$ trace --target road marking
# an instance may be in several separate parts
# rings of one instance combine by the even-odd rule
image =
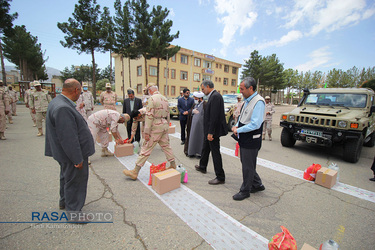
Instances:
[[[369,201],[375,203],[375,192],[373,192],[363,189],[346,184],[339,182],[330,189],[340,192],[353,196],[357,198]],[[303,175],[304,171],[296,169],[280,164],[260,158],[258,157],[257,161],[257,165],[271,169],[279,172],[285,174],[295,177],[308,182],[315,183],[312,181],[308,181],[303,179]],[[235,150],[234,150],[221,146],[220,149],[221,153],[234,157],[238,159],[235,155]],[[168,136],[174,137],[180,139],[180,133],[175,133]]]
[[[146,162],[139,173],[138,179],[183,221],[202,237],[206,242],[216,249],[268,249],[268,240],[262,236],[248,228],[187,187],[183,185],[179,188],[162,195],[157,194],[148,184],[149,176],[150,163]],[[123,157],[115,157],[128,169],[132,169],[135,165],[138,155]],[[114,142],[110,142],[108,148],[112,153],[114,150]]]

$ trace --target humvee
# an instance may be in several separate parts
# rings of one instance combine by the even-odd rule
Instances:
[[[280,124],[283,127],[281,135],[281,145],[287,147],[293,147],[297,140],[313,144],[318,144],[330,147],[339,144],[343,145],[343,159],[349,162],[356,163],[359,159],[363,145],[373,147],[375,142],[375,108],[374,91],[366,88],[322,88],[324,89],[304,90],[304,94],[296,109],[290,112],[282,114]]]

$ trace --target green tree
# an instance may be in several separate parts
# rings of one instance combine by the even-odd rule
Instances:
[[[97,90],[105,91],[106,89],[105,85],[109,82],[109,79],[105,78],[100,80],[97,82]]]
[[[290,97],[292,97],[291,93],[291,89],[293,88],[297,88],[298,78],[298,71],[290,68],[283,71],[284,80],[284,84],[283,84],[287,89],[287,103],[291,103],[290,104],[293,102],[290,102]]]
[[[60,41],[62,46],[78,50],[79,54],[83,53],[91,54],[93,71],[92,79],[93,89],[96,90],[96,75],[93,73],[96,72],[95,53],[103,50],[105,43],[105,38],[107,38],[107,31],[103,27],[102,21],[98,19],[101,15],[100,5],[98,5],[96,0],[78,0],[78,4],[75,5],[74,11],[72,14],[73,18],[69,18],[68,22],[58,23],[57,26],[66,36],[64,37],[65,41]],[[96,100],[96,91],[94,91],[93,95]]]
[[[363,88],[370,88],[375,91],[375,79],[371,79],[371,80],[366,81],[362,83],[360,87]]]
[[[44,60],[44,54],[41,49],[41,44],[37,42],[37,37],[32,36],[28,31],[27,33],[25,26],[15,26],[13,34],[10,36],[4,37],[4,56],[11,62],[15,64],[20,71],[22,80],[44,80],[48,79],[48,78],[44,64],[46,60]]]
[[[123,57],[128,58],[129,86],[132,87],[131,81],[130,64],[130,60],[137,58],[139,54],[136,50],[134,40],[135,40],[133,23],[134,23],[133,17],[130,10],[132,10],[130,1],[126,1],[122,7],[121,0],[116,0],[114,4],[115,12],[114,23],[115,41],[113,45],[113,51],[118,54],[121,58],[122,68],[122,84],[123,96],[125,96],[125,70],[123,61]]]
[[[114,79],[114,75],[115,77],[113,69],[109,68],[112,66],[108,65],[107,67],[102,70],[100,70],[100,78],[103,79]]]
[[[154,6],[151,14],[152,16],[151,25],[153,28],[153,33],[150,48],[152,56],[157,58],[157,86],[159,87],[160,62],[160,59],[165,59],[173,57],[181,48],[178,46],[171,46],[171,42],[175,39],[179,37],[179,31],[175,34],[171,36],[171,28],[173,24],[173,21],[166,19],[170,11],[166,8],[164,9],[159,5],[155,8]]]
[[[250,59],[246,60],[245,61],[240,79],[242,80],[246,77],[248,77],[250,76],[257,80],[261,78],[261,65],[262,57],[257,50],[254,50],[250,55]]]
[[[138,54],[144,57],[145,66],[146,86],[148,83],[147,60],[152,58],[153,56],[151,52],[151,45],[153,33],[153,28],[151,24],[152,16],[150,12],[149,14],[148,8],[150,7],[146,0],[133,0],[131,5],[133,10],[135,38],[134,43],[137,53]]]
[[[112,76],[112,57],[111,52],[113,51],[113,47],[115,42],[115,34],[113,18],[110,15],[109,8],[104,6],[101,18],[101,19],[103,26],[103,36],[104,38],[103,51],[109,51],[110,56],[110,60],[109,71],[110,69],[109,77],[109,81],[112,82],[114,78]]]
[[[333,68],[335,69],[330,70],[327,75],[327,86],[330,88],[337,88],[341,86],[340,83],[342,72],[342,70],[341,69],[337,69]]]
[[[12,34],[13,32],[13,21],[18,17],[18,13],[16,12],[12,14],[9,14],[10,6],[10,2],[13,0],[0,0],[0,54],[1,62],[2,78],[5,84],[6,82],[6,73],[5,69],[3,52],[2,45],[2,40],[4,35],[8,36]]]
[[[70,69],[66,66],[63,71],[60,71],[61,75],[60,77],[62,81],[64,81],[69,78],[74,78],[80,82],[92,82],[93,72],[93,67],[90,65],[85,65],[77,66],[71,65]],[[95,75],[96,79],[100,78],[101,77],[100,72],[100,68],[97,68],[97,64],[95,68],[96,72]]]
[[[284,87],[283,82],[284,84],[283,73],[283,65],[279,60],[276,55],[277,54],[273,54],[270,56],[264,57],[261,62],[261,69],[260,67],[261,74],[260,79],[264,80],[259,82],[264,86],[265,90],[268,86],[269,91],[281,89]]]

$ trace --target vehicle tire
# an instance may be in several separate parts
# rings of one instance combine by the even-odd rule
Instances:
[[[359,160],[363,144],[363,136],[362,134],[359,138],[355,139],[349,139],[345,142],[344,146],[343,159],[348,162],[355,163]]]
[[[235,126],[235,122],[233,118],[234,117],[230,117],[228,121],[228,130],[229,132],[232,131],[232,127]]]
[[[375,132],[373,132],[370,136],[369,135],[370,139],[368,142],[364,143],[364,146],[369,147],[373,147],[375,144]]]
[[[281,135],[281,142],[282,146],[287,147],[293,147],[295,145],[296,141],[296,139],[294,139],[292,133],[291,134],[287,128],[283,128]]]

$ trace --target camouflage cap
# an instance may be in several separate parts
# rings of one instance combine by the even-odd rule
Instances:
[[[35,86],[41,86],[41,83],[39,81],[35,80],[33,84]]]

